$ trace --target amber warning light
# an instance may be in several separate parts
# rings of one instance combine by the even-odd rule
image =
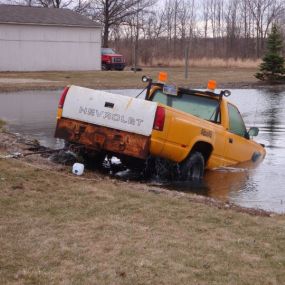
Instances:
[[[158,77],[158,81],[164,83],[168,80],[168,74],[165,72],[159,72]]]
[[[211,91],[214,91],[216,89],[217,85],[217,84],[215,80],[209,80],[208,82],[207,89]]]

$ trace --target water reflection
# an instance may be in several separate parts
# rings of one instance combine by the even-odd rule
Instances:
[[[8,122],[9,129],[13,132],[20,133],[23,135],[30,136],[38,140],[44,146],[55,148],[61,148],[63,144],[62,140],[56,139],[53,137],[55,128],[57,107],[61,91],[21,91],[23,92],[5,93],[0,94],[0,118],[1,118]]]
[[[279,107],[282,106],[282,105],[284,97],[281,92],[280,92],[276,90],[265,90],[265,92],[261,93],[262,97],[264,98],[264,102],[266,107],[264,114],[263,112],[264,122],[264,126],[265,124],[264,130],[266,131],[268,140],[269,142],[269,147],[274,147],[278,141],[279,136],[280,132],[284,133],[285,127],[282,123],[282,112],[283,112],[282,108]]]
[[[244,186],[233,191],[229,192],[229,200],[244,206],[253,207],[257,207],[269,210],[273,210],[279,212],[285,212],[285,207],[283,202],[285,197],[285,187],[284,185],[285,177],[283,177],[282,170],[285,166],[285,124],[283,123],[285,119],[285,113],[283,109],[285,97],[285,91],[271,90],[266,90],[254,91],[250,93],[250,98],[245,99],[242,95],[248,91],[242,91],[237,93],[231,98],[239,107],[242,113],[246,112],[248,114],[245,119],[247,125],[257,125],[260,129],[260,133],[256,140],[265,144],[267,152],[265,160],[255,169],[249,168],[248,177]]]
[[[161,183],[162,186],[172,190],[177,190],[185,192],[193,192],[198,194],[205,195],[210,197],[217,198],[222,201],[226,202],[230,201],[230,195],[234,195],[241,191],[257,191],[257,184],[255,180],[251,180],[252,174],[251,172],[259,165],[261,161],[257,163],[249,162],[242,163],[235,167],[225,167],[214,170],[207,170],[204,177],[203,181],[198,183],[186,182],[181,182],[177,181],[170,184],[165,183]]]

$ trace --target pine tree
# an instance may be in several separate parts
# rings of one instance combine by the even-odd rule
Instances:
[[[285,81],[285,77],[284,58],[282,55],[283,42],[281,33],[279,31],[276,25],[273,25],[272,30],[268,37],[267,42],[267,50],[265,56],[263,57],[263,61],[260,66],[260,72],[256,73],[255,77],[261,80],[274,82],[279,81]]]

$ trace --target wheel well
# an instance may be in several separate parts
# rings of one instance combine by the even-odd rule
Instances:
[[[213,148],[214,147],[210,144],[205,142],[199,141],[200,142],[196,142],[195,144],[192,148],[190,153],[192,153],[196,151],[201,153],[203,155],[205,163],[206,164],[212,152]]]

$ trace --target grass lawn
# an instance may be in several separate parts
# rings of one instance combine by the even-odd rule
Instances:
[[[41,170],[25,164],[20,161],[0,159],[0,284],[131,284],[285,284],[285,216],[261,217],[213,207],[191,201],[188,195],[156,194],[148,191],[148,186],[142,184],[121,182],[100,175],[93,180],[85,180],[71,175],[65,170],[54,172]]]
[[[54,72],[5,72],[0,73],[0,79],[35,79],[48,80],[51,82],[34,82],[18,83],[6,81],[0,83],[0,91],[12,91],[32,89],[50,89],[61,88],[69,84],[71,84],[98,89],[135,88],[142,88],[146,85],[141,82],[142,75],[148,75],[156,79],[159,71],[164,71],[168,72],[169,78],[169,82],[174,83],[179,86],[198,88],[206,88],[208,80],[213,79],[217,81],[218,87],[223,88],[248,87],[257,84],[258,80],[253,76],[256,72],[256,68],[246,68],[206,67],[192,67],[189,71],[189,79],[184,80],[184,71],[182,67],[172,67],[166,68],[146,68],[141,72],[135,73],[131,71],[110,71]]]

